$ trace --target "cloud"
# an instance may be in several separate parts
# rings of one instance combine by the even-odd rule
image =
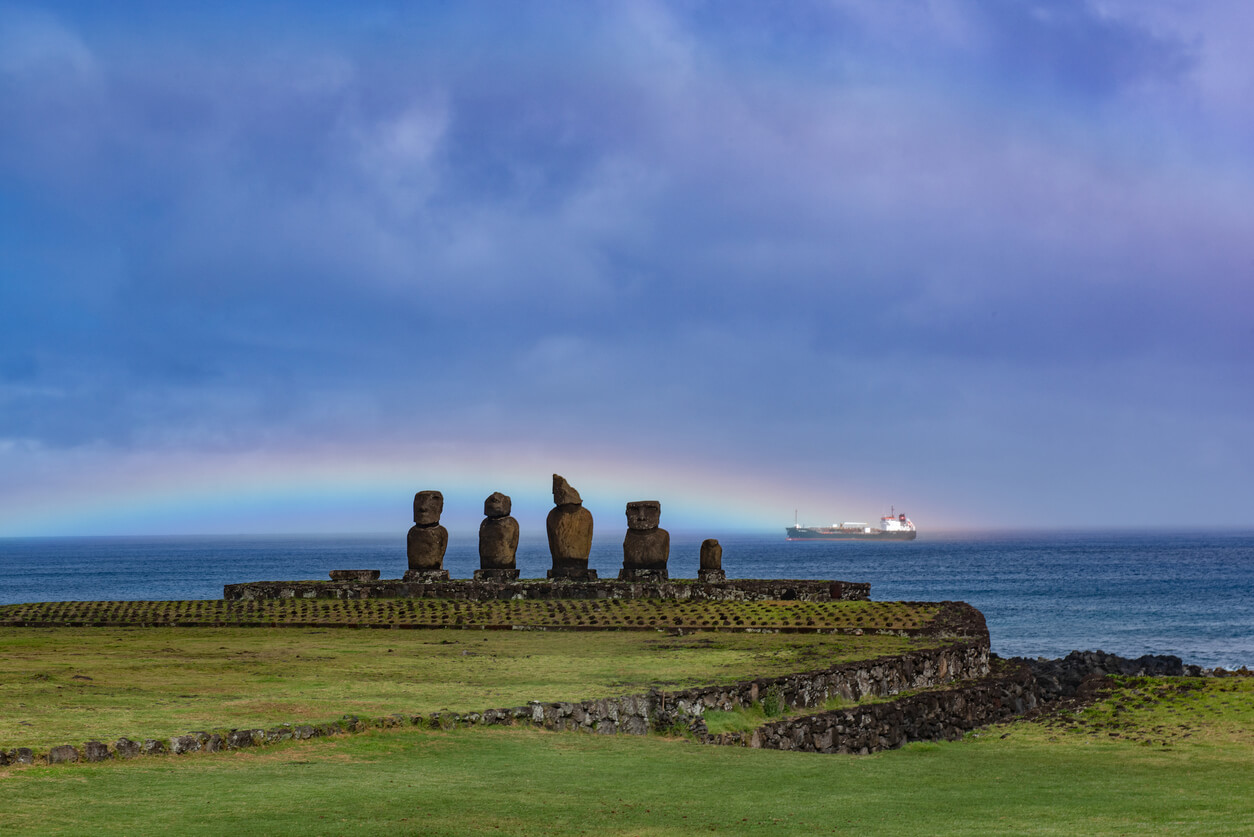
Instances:
[[[101,445],[127,451],[244,451],[345,439],[457,441],[506,435],[544,450],[624,448],[801,473],[934,480],[989,438],[1020,474],[1073,442],[1081,449],[1118,425],[1142,445],[1231,427],[1252,405],[1220,381],[1242,377],[1251,345],[1247,199],[1251,169],[1235,104],[1209,89],[1222,16],[1195,25],[1125,4],[797,3],[765,13],[759,4],[603,4],[576,12],[542,5],[488,20],[476,8],[407,13],[383,6],[283,22],[230,4],[190,20],[166,11],[146,30],[111,25],[109,15],[5,13],[0,38],[21,46],[0,62],[0,218],[0,438],[52,452]],[[930,439],[913,465],[884,465],[882,437]],[[1039,443],[1022,403],[1065,432],[1056,448]],[[1160,374],[1191,381],[1187,409],[1157,384]]]

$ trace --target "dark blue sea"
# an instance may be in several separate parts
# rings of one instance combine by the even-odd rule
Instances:
[[[1173,654],[1202,667],[1254,665],[1254,534],[1067,534],[927,536],[906,543],[786,542],[780,533],[720,536],[728,576],[748,578],[812,578],[870,582],[873,600],[963,600],[985,613],[995,651],[1005,656],[1061,656],[1074,649],[1099,649],[1127,656]],[[384,578],[397,578],[406,570],[405,533],[390,536],[299,536],[43,538],[0,538],[0,604],[36,601],[221,598],[223,584],[254,580],[325,579],[330,569],[381,569]],[[453,533],[444,565],[455,578],[469,578],[478,564],[476,535]],[[694,577],[700,541],[709,535],[672,534],[671,575]],[[524,577],[542,577],[551,564],[543,537],[522,540],[517,560]],[[621,537],[597,539],[590,564],[604,577],[614,577],[621,564]]]

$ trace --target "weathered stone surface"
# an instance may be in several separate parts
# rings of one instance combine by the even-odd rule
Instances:
[[[83,752],[84,760],[88,762],[100,762],[112,758],[107,745],[102,742],[96,741],[89,741],[84,743]]]
[[[666,570],[668,560],[670,539],[667,530],[658,528],[648,530],[628,529],[623,544],[623,568],[629,570]]]
[[[484,506],[484,516],[491,518],[505,517],[511,514],[512,502],[510,497],[500,492],[494,492],[485,499]]]
[[[404,574],[403,581],[413,583],[420,583],[425,584],[446,582],[450,581],[450,575],[447,570],[439,569],[409,569]]]
[[[570,486],[564,478],[557,474],[553,474],[552,491],[555,505],[559,506],[566,505],[582,505],[582,500],[577,490]]]
[[[186,753],[199,751],[201,747],[201,742],[196,736],[192,735],[175,736],[170,739],[170,752],[176,755],[180,755]]]
[[[699,567],[703,570],[721,570],[722,551],[722,547],[717,539],[707,539],[702,542],[700,549],[700,562]]]
[[[144,755],[154,755],[161,754],[166,752],[166,747],[161,741],[154,739],[145,739],[140,746],[140,753]]]
[[[485,517],[481,523],[479,533],[479,552],[481,569],[514,569],[516,565],[516,555],[519,539],[519,527],[516,520],[509,516]]]
[[[113,745],[114,752],[118,758],[129,759],[139,755],[141,748],[139,743],[124,737],[117,740]]]
[[[297,581],[251,582],[224,586],[223,598],[229,602],[281,598],[442,598],[480,601],[503,600],[512,598],[542,600],[569,598],[585,599],[600,598],[627,599],[654,598],[685,600],[730,601],[792,600],[809,601],[865,601],[869,599],[869,583],[819,580],[798,580],[730,579],[715,584],[675,582],[630,584],[606,580],[594,584],[574,585],[538,580],[522,580],[510,583],[478,583],[466,580],[413,584],[396,578],[366,583],[345,583],[325,581]],[[964,608],[950,618],[945,610],[931,623],[942,635],[965,636],[987,633],[981,615],[972,608]],[[561,579],[563,575],[550,572],[550,578]]]
[[[656,529],[660,524],[661,505],[659,501],[648,500],[650,501],[636,501],[628,502],[626,506],[626,516],[629,529],[638,530],[647,530]]]
[[[566,504],[557,506],[548,513],[546,521],[546,529],[554,570],[586,570],[593,537],[593,518],[590,512],[579,505]]]
[[[47,763],[50,765],[54,764],[73,763],[77,762],[81,760],[81,755],[77,748],[70,745],[59,745],[51,748],[47,755]]]
[[[473,572],[473,577],[475,581],[517,581],[521,572],[517,569],[493,569],[478,569]]]
[[[30,765],[34,764],[35,758],[32,748],[20,747],[10,752],[10,763],[15,764],[19,764]]]
[[[441,491],[429,490],[417,492],[414,497],[413,506],[413,517],[414,523],[424,527],[439,523],[443,507],[443,497]]]
[[[720,569],[699,569],[697,576],[700,582],[709,584],[726,582],[727,578],[725,572]]]
[[[379,570],[350,569],[352,570],[333,570],[329,571],[329,575],[332,580],[341,581],[371,581],[378,580],[381,574]]]
[[[445,528],[437,523],[430,525],[415,525],[408,531],[407,546],[408,568],[415,570],[442,570],[442,563],[448,542],[448,534]]]
[[[642,568],[634,569],[624,568],[619,571],[618,578],[619,581],[637,582],[663,582],[669,579],[668,570],[664,568],[660,569],[652,568]]]

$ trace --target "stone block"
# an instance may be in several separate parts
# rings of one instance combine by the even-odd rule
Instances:
[[[721,570],[722,548],[717,539],[707,539],[702,542],[700,549],[700,559],[699,568],[702,570]]]
[[[83,751],[84,760],[88,762],[99,762],[112,758],[107,745],[98,741],[89,741],[84,744]]]
[[[417,492],[414,497],[413,506],[413,519],[415,524],[422,526],[428,526],[438,524],[442,513],[443,505],[443,497],[441,491],[428,490]]]
[[[374,581],[379,579],[381,574],[380,570],[349,569],[347,570],[333,570],[329,571],[329,575],[332,580],[339,581],[364,582]]]
[[[555,567],[547,572],[547,578],[551,580],[586,581],[594,581],[598,579],[598,575],[596,569],[589,569],[585,564],[581,566],[571,566]]]
[[[253,746],[253,736],[251,730],[231,730],[227,736],[227,743],[230,748],[243,748]]]
[[[74,763],[81,761],[81,755],[78,749],[70,745],[59,745],[51,748],[47,755],[47,764],[51,765],[55,764]]]
[[[141,748],[139,743],[124,737],[118,739],[114,744],[113,749],[115,754],[118,758],[127,759],[133,758],[139,755]]]
[[[593,517],[589,511],[578,505],[558,505],[549,512],[546,521],[546,529],[554,570],[577,569],[586,569],[593,537]]]
[[[718,583],[726,581],[726,573],[721,569],[698,569],[698,580],[704,583]]]
[[[485,499],[484,504],[484,515],[489,518],[497,518],[509,516],[511,514],[512,502],[510,497],[500,492],[494,492]]]
[[[669,579],[668,571],[666,568],[656,569],[648,568],[632,569],[624,568],[619,571],[618,580],[623,581],[631,581],[652,582],[665,581]]]
[[[140,746],[140,753],[144,755],[156,755],[166,753],[166,747],[161,741],[154,739],[145,739]]]
[[[552,489],[554,504],[558,506],[567,505],[580,505],[582,501],[578,491],[568,484],[565,479],[559,475],[553,473]]]
[[[201,747],[201,743],[197,737],[193,735],[184,735],[174,737],[170,739],[170,751],[177,756],[186,753],[199,751]]]
[[[649,500],[647,501],[635,501],[626,503],[626,516],[629,529],[636,530],[647,530],[656,529],[660,524],[661,505],[659,501]]]
[[[473,574],[474,580],[479,581],[514,581],[519,579],[521,572],[517,569],[511,569],[491,568],[475,570]]]
[[[407,546],[408,567],[412,570],[438,570],[442,568],[442,563],[448,542],[448,534],[445,528],[437,523],[433,525],[415,525],[408,531]]]
[[[516,564],[516,555],[519,539],[519,527],[517,521],[509,516],[486,517],[481,523],[479,533],[479,555],[482,569],[514,569]]]
[[[33,765],[35,761],[34,751],[30,748],[20,747],[11,751],[10,758],[10,763],[15,764]]]
[[[433,583],[449,581],[450,577],[449,571],[441,569],[410,569],[405,572],[402,580],[406,582],[425,583]]]
[[[666,529],[655,528],[646,530],[636,529],[628,529],[623,543],[623,568],[629,570],[649,569],[658,570],[666,570],[669,553],[669,534]]]

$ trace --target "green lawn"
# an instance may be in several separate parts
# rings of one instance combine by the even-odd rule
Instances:
[[[1210,681],[1203,689],[1185,690],[1167,704],[1139,705],[1135,682],[1090,714],[1117,715],[1132,728],[1154,728],[1167,715],[1187,729],[1154,744],[1065,725],[1020,722],[979,732],[958,743],[921,744],[864,758],[700,746],[681,740],[498,729],[377,731],[350,737],[279,745],[265,750],[142,759],[126,763],[14,769],[0,775],[0,832],[30,834],[460,835],[483,833],[530,835],[844,834],[897,835],[1254,834],[1254,682]]]
[[[76,745],[91,739],[166,737],[195,730],[331,721],[347,713],[369,716],[451,710],[468,711],[520,705],[530,701],[574,700],[645,692],[652,686],[674,689],[826,668],[834,663],[938,645],[939,640],[878,635],[697,633],[680,636],[650,631],[569,632],[561,631],[388,630],[213,628],[0,628],[0,747]]]

